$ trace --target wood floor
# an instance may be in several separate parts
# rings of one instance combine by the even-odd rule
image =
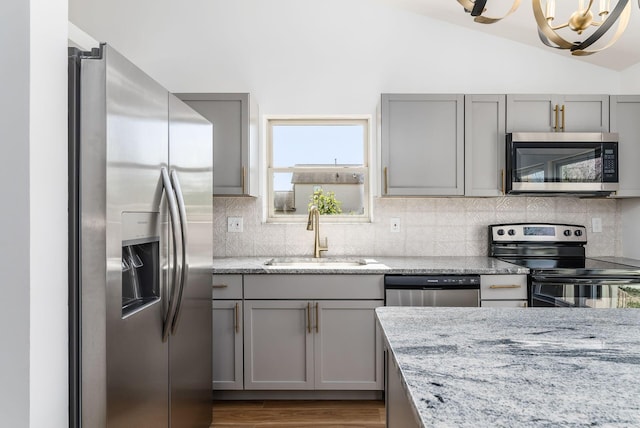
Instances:
[[[215,401],[213,405],[213,422],[210,428],[244,428],[281,427],[312,428],[317,427],[328,428],[385,428],[385,410],[383,401],[300,401],[296,400],[288,401],[267,401]]]

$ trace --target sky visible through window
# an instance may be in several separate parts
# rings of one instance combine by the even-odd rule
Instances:
[[[273,167],[292,167],[296,165],[322,165],[327,166],[342,165],[359,166],[364,164],[364,126],[351,124],[343,125],[330,124],[328,125],[274,125],[272,129],[273,133]],[[274,179],[274,191],[280,191],[292,190],[291,173],[276,173]]]

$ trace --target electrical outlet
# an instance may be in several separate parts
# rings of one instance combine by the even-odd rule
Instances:
[[[601,233],[602,231],[602,222],[601,218],[597,218],[595,217],[593,218],[592,219],[592,231],[595,233]]]
[[[400,218],[391,218],[390,221],[390,231],[394,233],[396,233],[400,232]]]
[[[230,232],[243,232],[243,217],[228,217],[228,227],[227,231]]]

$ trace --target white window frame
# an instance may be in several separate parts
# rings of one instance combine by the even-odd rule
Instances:
[[[266,181],[266,200],[263,206],[266,214],[265,219],[267,223],[302,223],[307,221],[308,215],[305,204],[304,209],[295,214],[287,215],[276,215],[274,204],[274,185],[273,181],[274,173],[291,173],[296,171],[315,172],[338,171],[342,173],[346,171],[365,174],[364,189],[364,213],[360,215],[322,215],[320,221],[330,223],[371,223],[372,188],[371,161],[372,146],[371,141],[371,129],[372,119],[370,115],[324,116],[315,115],[295,116],[291,115],[281,116],[264,116],[264,121],[266,141]],[[273,125],[300,125],[361,125],[363,129],[363,157],[364,165],[359,167],[323,167],[273,167]]]

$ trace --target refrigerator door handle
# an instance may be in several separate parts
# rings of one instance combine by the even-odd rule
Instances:
[[[187,218],[186,207],[178,176],[176,170],[171,170],[171,180],[178,204],[178,211],[180,220],[180,224],[182,247],[181,271],[178,295],[177,294],[176,311],[172,323],[171,333],[176,334],[181,314],[182,304],[182,299],[187,281],[189,263],[187,251],[188,230],[187,229]]]
[[[170,333],[172,322],[174,318],[176,310],[178,297],[178,282],[179,276],[177,240],[177,231],[178,211],[175,193],[167,170],[163,167],[161,170],[161,176],[169,210],[171,226],[170,231],[173,244],[172,252],[174,264],[171,280],[168,289],[169,303],[163,325],[162,341],[166,341]]]

